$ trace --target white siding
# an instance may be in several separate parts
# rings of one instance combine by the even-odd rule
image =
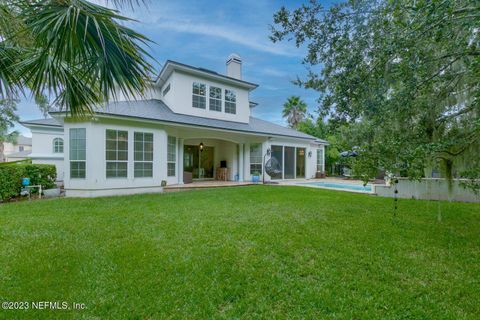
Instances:
[[[166,86],[171,85],[170,90],[166,96],[161,98],[174,112],[184,114],[210,118],[247,123],[248,123],[250,115],[249,98],[249,94],[248,90],[233,86],[196,77],[176,71],[175,70],[165,83],[164,87],[159,92],[163,91]],[[206,98],[207,102],[206,109],[201,109],[192,107],[192,86],[193,82],[199,82],[207,85],[207,89]],[[222,112],[209,110],[209,86],[213,86],[222,88]],[[232,90],[236,92],[236,114],[225,113],[225,89]]]

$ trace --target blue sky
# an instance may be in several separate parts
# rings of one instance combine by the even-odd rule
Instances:
[[[273,14],[283,5],[289,8],[295,8],[301,5],[300,1],[237,0],[233,1],[177,1],[149,0],[146,6],[137,7],[133,10],[122,10],[123,14],[139,21],[128,25],[149,37],[153,42],[150,51],[158,62],[156,67],[159,71],[165,60],[169,59],[200,67],[211,69],[220,73],[225,73],[225,60],[230,53],[238,53],[243,58],[243,79],[259,84],[258,88],[251,93],[251,100],[260,103],[253,111],[254,116],[280,124],[286,124],[281,116],[282,105],[290,95],[299,95],[307,102],[310,112],[314,112],[318,95],[316,92],[299,88],[290,82],[298,76],[303,77],[306,73],[306,68],[300,63],[306,50],[297,48],[291,43],[272,43],[268,38]],[[19,105],[19,115],[22,120],[29,120],[43,117],[34,104],[25,98]],[[17,129],[28,136],[28,130],[18,125]]]

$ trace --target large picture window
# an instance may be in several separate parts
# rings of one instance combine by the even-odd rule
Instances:
[[[153,177],[153,133],[135,132],[134,135],[134,178],[147,177]]]
[[[237,114],[236,113],[236,94],[234,91],[226,89],[225,92],[225,113]]]
[[[324,172],[324,150],[320,148],[318,149],[317,150],[317,172]]]
[[[168,136],[168,140],[167,161],[167,175],[170,176],[176,176],[176,138],[171,136]]]
[[[106,178],[126,178],[128,170],[128,131],[112,130],[106,129]]]
[[[86,174],[86,128],[71,128],[69,131],[69,147],[70,169],[70,178],[74,179],[78,178],[80,179],[85,178]]]
[[[220,88],[215,87],[211,86],[209,89],[210,93],[209,98],[210,96],[209,103],[209,109],[215,111],[221,111],[222,109],[222,89]]]
[[[206,109],[206,85],[201,83],[194,82],[193,84],[192,93],[192,105],[195,109],[196,108]]]
[[[53,153],[63,153],[64,151],[64,142],[62,138],[55,138],[53,141]]]
[[[258,173],[260,176],[262,173],[262,144],[260,143],[254,143],[250,145],[250,174]]]

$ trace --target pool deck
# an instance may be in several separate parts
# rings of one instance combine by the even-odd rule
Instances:
[[[268,185],[281,186],[291,186],[315,188],[357,193],[368,194],[375,194],[375,183],[369,183],[373,191],[355,190],[311,185],[308,183],[330,183],[363,186],[363,182],[359,180],[336,178],[330,178],[314,179],[301,179],[277,181]],[[234,187],[253,185],[262,185],[262,183],[253,183],[249,181],[240,182],[228,181],[206,180],[208,181],[194,181],[193,183],[185,184],[175,184],[164,187],[164,192],[171,192],[186,191],[190,190],[211,188]]]

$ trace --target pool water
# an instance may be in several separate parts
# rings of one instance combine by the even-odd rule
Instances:
[[[307,185],[319,187],[330,188],[338,189],[355,191],[372,192],[372,188],[370,185],[362,186],[364,185],[350,184],[339,183],[329,182],[311,182],[307,183],[302,183],[302,185]]]

